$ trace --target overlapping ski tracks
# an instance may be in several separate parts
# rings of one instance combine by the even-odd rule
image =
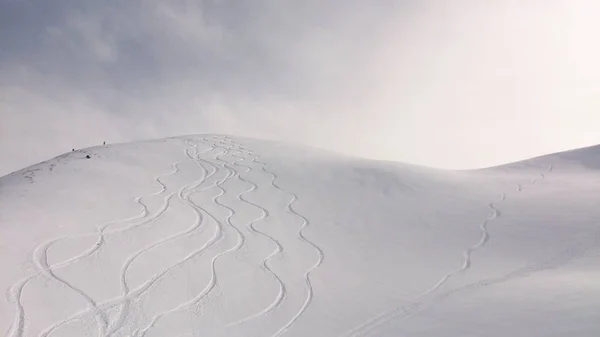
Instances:
[[[524,275],[535,270],[541,266],[549,263],[537,263],[499,278],[479,281],[479,282],[458,288],[448,290],[438,294],[435,293],[449,280],[456,275],[466,272],[470,269],[472,264],[471,259],[473,252],[484,247],[490,239],[490,235],[487,227],[491,222],[501,217],[501,213],[496,203],[507,200],[507,193],[501,193],[499,199],[488,204],[491,215],[479,225],[481,232],[481,237],[476,243],[463,251],[463,260],[459,268],[446,274],[432,286],[403,305],[382,313],[346,332],[341,336],[346,337],[367,336],[381,330],[387,323],[401,321],[415,314],[424,310],[426,306],[458,292],[467,290],[482,286],[494,284],[520,275]],[[524,184],[518,183],[515,191],[522,192],[524,188]],[[533,178],[528,182],[532,185],[536,183],[539,179]],[[547,173],[552,172],[554,166],[550,165],[547,168]],[[542,171],[539,175],[541,179],[545,179],[546,175]],[[551,262],[556,262],[554,258]]]
[[[260,182],[251,180],[257,173],[267,176],[271,188],[278,189],[288,200],[286,209],[274,211],[288,213],[302,222],[298,231],[289,233],[303,244],[311,246],[316,251],[316,262],[302,274],[297,276],[305,282],[304,301],[298,304],[300,309],[283,322],[278,322],[279,326],[270,336],[279,336],[285,333],[307,309],[313,297],[313,291],[310,279],[311,272],[321,264],[324,256],[322,250],[303,235],[303,229],[311,223],[293,208],[299,196],[280,187],[277,182],[278,176],[268,168],[268,163],[259,161],[260,157],[231,137],[223,136],[208,136],[182,139],[183,147],[183,156],[181,160],[170,164],[172,171],[154,178],[159,190],[149,195],[136,197],[132,200],[141,207],[139,213],[129,218],[115,220],[98,227],[96,231],[88,234],[56,238],[35,246],[32,261],[38,271],[14,283],[7,291],[7,297],[14,306],[14,318],[6,337],[21,337],[30,335],[27,330],[28,326],[35,323],[23,305],[22,297],[33,279],[45,278],[47,282],[54,282],[84,300],[87,305],[63,320],[58,321],[45,328],[38,337],[61,336],[61,328],[72,322],[94,322],[95,326],[85,326],[86,332],[93,331],[97,337],[121,336],[142,337],[152,330],[163,317],[202,305],[202,301],[215,289],[219,279],[215,265],[216,261],[239,250],[249,240],[260,238],[270,241],[274,249],[256,266],[277,283],[274,299],[269,305],[236,321],[224,325],[223,330],[260,318],[269,319],[272,312],[279,309],[288,296],[289,288],[282,279],[269,265],[270,259],[287,251],[278,239],[256,228],[255,224],[268,218],[271,214],[267,208],[249,200],[246,196],[260,188]],[[172,208],[175,199],[194,212],[195,220],[186,229],[175,232],[154,242],[149,242],[142,248],[124,257],[119,275],[120,295],[108,300],[98,301],[75,285],[77,281],[58,277],[54,272],[68,266],[76,268],[78,263],[95,255],[105,244],[107,237],[151,227]],[[145,320],[138,318],[145,317],[144,309],[136,303],[171,272],[205,253],[212,255],[209,270],[199,271],[210,275],[209,281],[202,290],[184,302],[160,312]],[[128,277],[130,269],[143,255],[196,233],[210,224],[215,224],[213,235],[199,247],[183,258],[173,262],[133,289]],[[65,241],[79,240],[97,238],[91,247],[60,262],[49,264],[47,254],[49,248]],[[162,181],[168,176],[177,176],[184,161],[192,161],[201,173],[198,179],[187,184],[175,191]],[[230,221],[238,212],[221,199],[231,197],[260,211],[262,215],[253,219],[248,219],[245,228],[238,228]],[[210,212],[206,206],[197,204],[192,200],[192,195],[216,188],[219,193],[211,198],[213,205],[228,212],[224,218]],[[246,190],[234,196],[225,187],[226,183],[235,179],[248,186]],[[162,205],[152,211],[144,202],[144,198],[162,196]],[[235,238],[235,244],[220,250],[211,251],[213,247],[227,237]],[[199,331],[190,331],[191,334],[202,333],[201,326]]]

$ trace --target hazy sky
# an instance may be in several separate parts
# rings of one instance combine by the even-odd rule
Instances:
[[[390,1],[368,0],[214,0],[210,1],[164,0],[0,0],[0,176],[75,148],[98,144],[197,133],[224,133],[297,142],[371,158],[403,161],[444,168],[468,168],[486,166],[600,142],[600,5],[599,1],[555,0],[418,0]]]

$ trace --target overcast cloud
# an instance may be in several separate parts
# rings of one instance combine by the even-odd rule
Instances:
[[[598,1],[556,0],[439,1],[431,0],[382,1],[378,0],[220,0],[204,1],[178,0],[0,0],[0,176],[70,150],[99,144],[198,133],[222,133],[290,141],[376,159],[394,160],[445,168],[468,168],[486,166],[576,147],[600,143],[600,25]]]

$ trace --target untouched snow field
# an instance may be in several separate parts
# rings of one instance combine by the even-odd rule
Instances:
[[[576,150],[494,168],[469,171],[444,171],[397,163],[371,161],[277,143],[224,136],[200,135],[128,144],[110,145],[72,152],[0,178],[0,285],[7,297],[0,301],[0,328],[4,336],[77,337],[254,336],[436,336],[600,336],[600,147]]]

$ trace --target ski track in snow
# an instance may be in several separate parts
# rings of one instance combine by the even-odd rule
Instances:
[[[276,174],[266,169],[266,163],[258,161],[258,157],[254,156],[252,162],[261,165],[261,170],[271,176],[271,185],[280,191],[291,196],[291,198],[286,207],[286,211],[294,215],[298,218],[302,220],[302,224],[297,234],[298,239],[314,248],[318,256],[316,262],[304,273],[303,278],[306,288],[306,298],[298,312],[286,323],[271,336],[273,337],[280,336],[288,330],[301,316],[305,312],[312,300],[313,294],[313,290],[310,278],[310,273],[322,264],[324,257],[324,253],[318,246],[309,240],[303,235],[303,231],[310,223],[308,219],[300,214],[293,208],[293,204],[298,200],[298,196],[280,187],[276,182],[278,178]],[[285,288],[285,286],[273,303],[260,312],[230,324],[230,326],[245,322],[251,319],[263,316],[274,310],[281,303],[280,296],[283,300]],[[236,144],[233,139],[226,137],[232,147],[238,145],[239,150],[243,150],[242,145]],[[279,252],[275,251],[262,261],[261,265],[265,265],[267,260]],[[248,192],[244,192],[237,196],[239,200],[244,200],[243,195]],[[274,238],[271,238],[278,246],[282,251],[282,248]],[[239,174],[236,174],[239,180],[245,181]],[[257,220],[248,224],[252,227]],[[268,215],[267,210],[263,209],[264,212]],[[222,165],[225,167],[225,163]],[[234,165],[238,162],[237,160]]]
[[[428,302],[416,302],[404,307],[402,311],[402,315],[397,316],[398,321],[403,321],[408,318],[425,310],[437,302],[441,301],[454,295],[469,291],[474,291],[481,288],[499,284],[519,278],[528,276],[533,273],[559,267],[568,263],[574,259],[585,254],[589,249],[600,246],[600,230],[596,230],[586,236],[581,240],[571,245],[559,253],[547,258],[533,262],[506,274],[502,276],[489,278],[478,281],[456,288],[448,290],[435,296]],[[373,332],[384,325],[382,324],[372,328],[367,332]]]
[[[324,254],[321,248],[311,241],[306,238],[303,234],[303,231],[310,223],[307,218],[298,213],[293,207],[293,204],[298,200],[298,196],[296,194],[283,189],[275,183],[278,178],[276,174],[266,169],[266,163],[260,162],[255,157],[252,161],[262,165],[261,169],[271,175],[272,179],[271,182],[272,186],[289,195],[292,197],[286,207],[288,212],[301,219],[303,223],[300,228],[297,234],[298,238],[305,243],[313,247],[318,256],[316,262],[304,273],[303,277],[306,287],[306,298],[301,308],[288,322],[272,335],[272,337],[280,336],[296,322],[306,310],[312,301],[313,295],[313,290],[310,278],[310,273],[320,266],[324,259]]]
[[[259,312],[234,322],[227,325],[229,327],[244,323],[250,320],[266,315],[276,309],[284,299],[286,295],[286,287],[283,281],[276,273],[272,271],[268,265],[268,260],[284,251],[284,250],[281,244],[273,237],[261,231],[257,230],[254,226],[257,222],[266,219],[269,215],[268,210],[244,198],[243,194],[250,193],[258,189],[258,184],[244,178],[239,174],[239,179],[251,185],[251,188],[240,195],[239,199],[244,202],[260,209],[262,213],[258,218],[251,221],[247,224],[247,229],[252,233],[260,235],[271,241],[275,247],[273,251],[261,261],[260,266],[265,272],[273,277],[278,284],[279,288],[278,293],[272,303]],[[236,161],[236,165],[248,169],[245,173],[249,173],[254,169],[250,166],[241,164]],[[243,153],[241,147],[237,150],[241,153]],[[257,155],[255,159],[259,158]]]
[[[410,300],[408,304],[382,313],[349,331],[345,332],[342,336],[346,337],[357,336],[365,336],[380,329],[387,324],[396,319],[403,320],[423,310],[423,306],[426,300],[425,298],[432,294],[439,289],[451,278],[458,274],[466,272],[471,266],[471,255],[475,250],[483,247],[489,241],[490,237],[487,227],[488,223],[501,217],[501,213],[496,207],[495,203],[489,203],[488,206],[492,211],[491,217],[486,220],[479,226],[482,233],[480,240],[472,246],[466,249],[463,253],[463,261],[460,268],[443,276],[438,282],[424,292]],[[523,184],[517,184],[517,192],[523,191]],[[503,201],[506,200],[506,193],[502,193],[499,200]],[[551,172],[554,166],[549,165],[546,171]],[[545,179],[544,173],[540,173],[540,178]],[[535,185],[536,179],[532,179],[530,183]]]

